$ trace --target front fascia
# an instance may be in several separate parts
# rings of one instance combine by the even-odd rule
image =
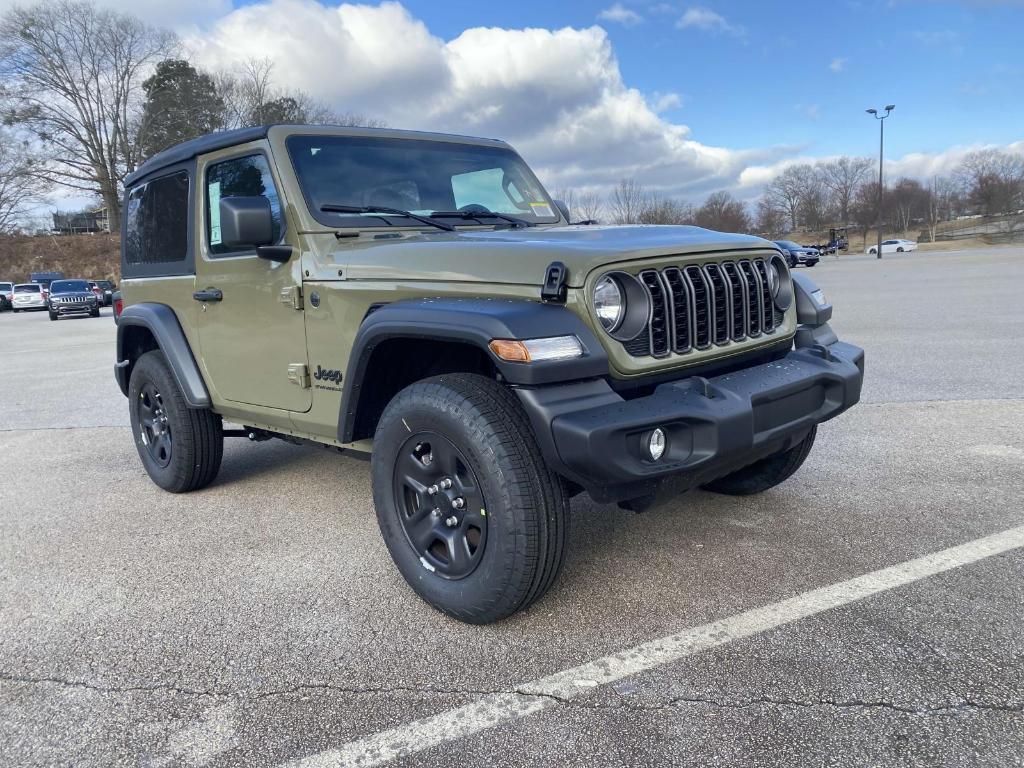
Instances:
[[[662,359],[649,356],[634,357],[627,352],[623,344],[613,339],[603,330],[594,312],[591,298],[597,281],[608,272],[621,271],[634,275],[644,270],[676,266],[700,265],[733,259],[768,258],[778,252],[764,247],[745,250],[733,249],[698,251],[661,256],[644,260],[633,259],[610,263],[593,270],[587,276],[584,289],[570,291],[573,305],[593,331],[604,347],[610,361],[610,373],[613,377],[626,379],[678,370],[682,376],[687,368],[719,361],[726,362],[732,357],[775,346],[793,337],[797,329],[796,307],[791,305],[786,311],[782,323],[770,333],[738,342],[731,341],[702,350],[694,350],[684,354],[672,353]]]

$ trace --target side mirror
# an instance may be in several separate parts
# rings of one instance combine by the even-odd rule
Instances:
[[[232,248],[249,246],[256,247],[268,245],[273,242],[273,217],[269,199],[263,196],[224,197],[219,202],[221,242],[225,245]]]
[[[564,201],[555,199],[557,200],[553,200],[554,204],[561,214],[567,223],[571,222],[570,212],[568,207]]]

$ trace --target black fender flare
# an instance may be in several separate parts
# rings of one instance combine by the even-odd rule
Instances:
[[[421,298],[398,301],[375,308],[364,318],[354,341],[347,368],[340,412],[338,433],[340,442],[351,442],[364,383],[374,349],[383,342],[394,338],[444,340],[473,345],[485,353],[505,380],[512,385],[533,386],[601,377],[608,374],[608,361],[604,349],[594,334],[579,316],[564,306],[523,299],[443,298]],[[557,361],[522,363],[507,362],[494,355],[488,345],[493,339],[529,339],[573,335],[579,339],[584,351],[582,357]]]
[[[126,331],[132,327],[142,327],[148,329],[167,360],[176,381],[188,405],[193,408],[207,408],[211,406],[211,398],[177,316],[169,306],[157,303],[139,303],[125,308],[120,317],[117,328],[117,363],[115,367],[115,376],[123,394],[127,395],[131,361],[125,347]]]

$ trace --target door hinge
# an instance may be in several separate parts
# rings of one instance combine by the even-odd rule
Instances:
[[[303,302],[301,286],[291,286],[282,289],[280,295],[280,301],[296,310],[303,310]]]
[[[311,385],[309,370],[306,364],[299,363],[297,364],[289,364],[288,369],[288,378],[290,382],[299,386],[303,389],[309,389]]]

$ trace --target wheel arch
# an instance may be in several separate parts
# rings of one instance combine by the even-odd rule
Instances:
[[[117,362],[115,366],[115,376],[122,393],[127,395],[131,372],[139,357],[147,352],[159,349],[164,355],[187,404],[192,408],[208,408],[211,404],[210,396],[185,334],[175,313],[169,306],[157,303],[141,303],[125,308],[119,320],[117,330]]]
[[[398,391],[417,380],[445,373],[478,373],[515,385],[530,386],[606,376],[609,364],[602,346],[583,321],[564,306],[525,300],[434,298],[405,300],[373,308],[364,319],[352,348],[346,373],[338,426],[339,441],[348,442],[372,437],[383,408]],[[583,346],[584,356],[568,360],[513,364],[496,357],[487,345],[494,339],[528,339],[575,334]]]

